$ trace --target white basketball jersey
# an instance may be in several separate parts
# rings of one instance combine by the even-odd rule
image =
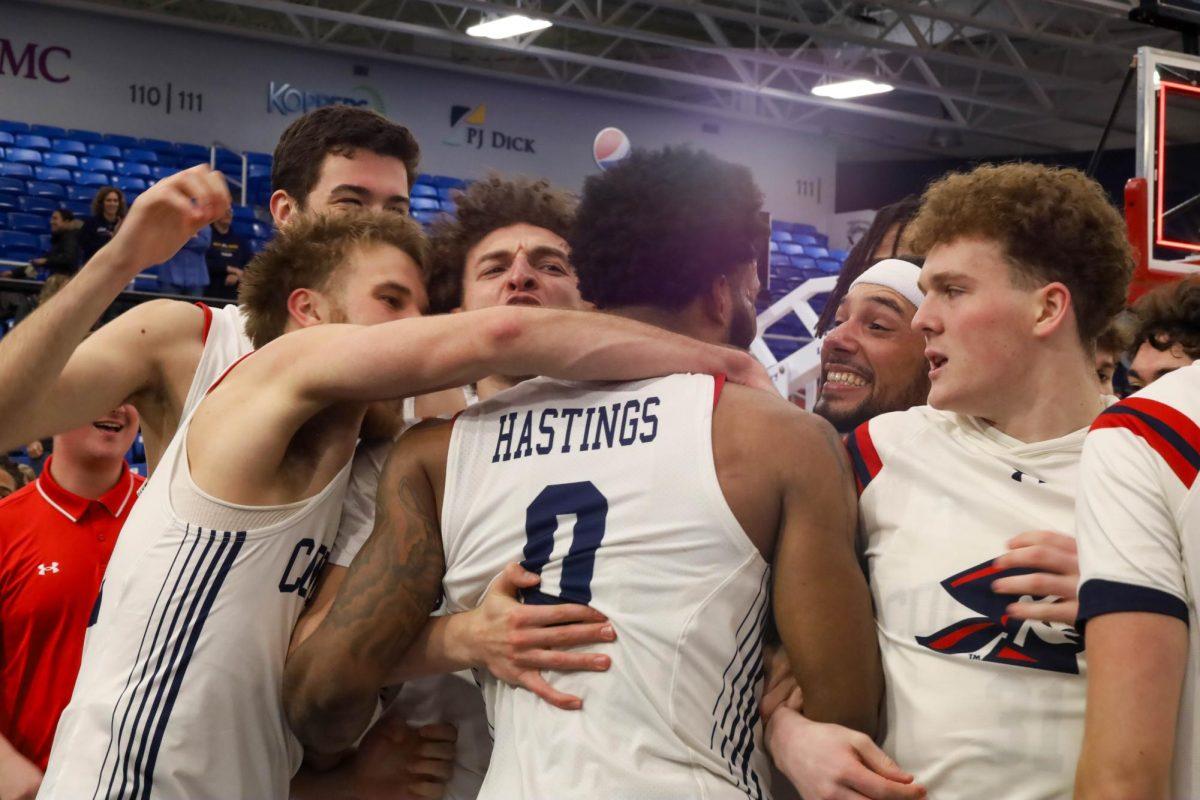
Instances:
[[[213,384],[222,376],[229,367],[255,348],[245,332],[245,316],[238,305],[229,305],[214,309],[202,303],[197,303],[205,315],[205,329],[202,336],[204,347],[180,416],[181,422],[190,416]]]
[[[69,800],[92,798],[160,798],[174,800],[286,799],[290,779],[300,765],[302,749],[287,726],[281,698],[284,661],[292,630],[325,562],[350,473],[349,462],[325,488],[279,524],[243,531],[211,530],[175,516],[169,496],[174,472],[187,469],[186,438],[190,417],[180,427],[124,527],[109,564],[86,639],[80,672],[69,704],[61,718],[39,798]]]
[[[886,735],[883,748],[937,798],[1069,799],[1072,795],[1075,766],[1082,743],[1085,702],[1083,642],[1069,625],[1022,621],[1008,616],[1006,606],[1020,599],[1051,600],[993,593],[993,580],[1034,570],[997,570],[992,561],[1007,552],[1006,541],[1025,531],[1050,530],[1072,535],[1078,465],[1086,428],[1048,442],[1022,443],[979,421],[926,407],[878,416],[849,435],[847,443],[860,492],[860,518],[886,682]]]
[[[1081,580],[1079,617],[1082,622],[1109,612],[1147,612],[1173,616],[1188,624],[1189,652],[1176,731],[1171,798],[1200,798],[1200,619],[1196,616],[1200,591],[1200,435],[1200,363],[1172,373],[1106,411],[1096,420],[1087,438],[1083,456],[1078,521]]]
[[[628,384],[579,384],[536,378],[463,412],[455,421],[448,457],[442,528],[447,570],[443,588],[450,613],[476,607],[491,580],[513,560],[542,575],[542,585],[524,597],[530,603],[586,602],[609,617],[618,633],[616,642],[582,648],[612,656],[608,673],[546,673],[557,689],[583,697],[583,711],[560,711],[523,689],[514,689],[485,674],[480,676],[495,737],[493,756],[479,797],[494,800],[599,797],[611,799],[767,797],[768,789],[758,710],[762,672],[761,638],[769,597],[769,569],[725,503],[714,468],[711,438],[715,380],[707,376],[679,375]]]

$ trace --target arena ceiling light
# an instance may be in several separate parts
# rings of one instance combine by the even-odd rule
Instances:
[[[820,84],[812,88],[811,93],[817,96],[835,99],[848,99],[886,93],[891,91],[895,88],[889,84],[872,81],[867,79],[855,79],[851,80]]]
[[[512,14],[479,23],[468,28],[466,32],[469,36],[497,40],[505,39],[548,28],[552,26],[551,21],[534,19],[518,14]]]

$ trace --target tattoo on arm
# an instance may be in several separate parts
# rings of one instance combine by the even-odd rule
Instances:
[[[354,560],[326,619],[312,636],[297,648],[287,666],[284,688],[289,720],[304,745],[318,752],[334,752],[351,746],[370,721],[379,691],[388,672],[399,661],[433,611],[444,572],[444,559],[432,489],[424,474],[391,476],[385,472],[377,502],[375,527],[367,543]]]

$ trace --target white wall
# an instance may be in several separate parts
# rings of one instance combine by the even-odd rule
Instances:
[[[299,91],[349,97],[365,102],[412,129],[423,146],[423,171],[465,177],[478,177],[490,169],[541,175],[576,191],[586,176],[597,171],[592,159],[592,139],[602,127],[623,128],[636,148],[688,142],[751,168],[775,217],[829,228],[834,207],[835,151],[830,143],[777,129],[524,85],[229,36],[0,0],[0,49],[0,91],[0,118],[207,144],[217,139],[236,148],[271,152],[280,133],[300,112],[284,113],[269,98],[272,83],[280,104],[300,105]],[[483,148],[448,143],[463,132],[451,130],[450,117],[454,105],[486,108]],[[496,132],[531,142],[534,154],[491,147]],[[153,94],[149,87],[158,87],[158,107],[139,102]],[[369,66],[367,78],[353,75],[354,64]],[[704,122],[718,126],[717,134],[702,131]],[[32,43],[32,60],[20,60]],[[285,83],[297,91],[279,94]],[[171,109],[163,97],[171,87]]]

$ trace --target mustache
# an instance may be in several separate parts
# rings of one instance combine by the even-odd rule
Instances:
[[[868,366],[840,356],[832,355],[826,359],[822,360],[822,371],[826,373],[838,366],[846,367],[868,379],[873,381],[875,377],[874,371]]]

